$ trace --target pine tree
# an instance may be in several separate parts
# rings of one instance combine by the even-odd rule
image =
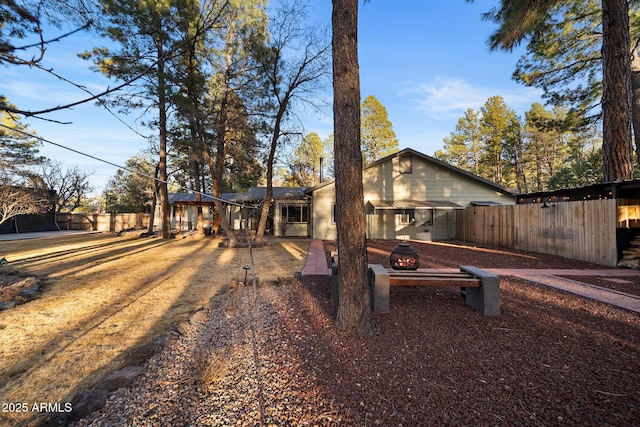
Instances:
[[[158,150],[159,154],[158,169],[158,189],[162,219],[162,238],[170,238],[170,218],[167,183],[168,179],[167,166],[167,156],[168,112],[173,89],[168,69],[171,57],[177,54],[176,45],[179,41],[179,37],[175,32],[175,8],[181,7],[180,0],[165,1],[155,0],[140,2],[133,0],[104,0],[102,4],[106,25],[100,30],[115,43],[113,50],[103,47],[85,53],[80,56],[94,61],[94,69],[108,76],[124,81],[132,81],[127,93],[116,98],[113,102],[126,108],[144,108],[155,112],[155,116],[148,121],[149,126],[158,130]]]
[[[321,159],[324,160],[325,156],[324,143],[317,133],[312,132],[303,137],[299,145],[293,153],[293,160],[290,166],[290,173],[287,178],[288,183],[295,186],[312,186],[320,183],[320,175]]]
[[[241,127],[246,124],[247,104],[250,100],[261,97],[255,86],[263,82],[258,73],[259,65],[253,52],[262,48],[264,44],[267,30],[266,0],[235,0],[225,3],[215,30],[211,32],[207,41],[207,58],[213,68],[213,75],[208,82],[207,113],[212,116],[210,133],[214,137],[201,139],[202,152],[211,174],[215,208],[220,214],[221,226],[228,239],[230,247],[237,246],[238,242],[221,202],[222,192],[229,148]]]
[[[507,106],[502,97],[498,96],[490,97],[481,109],[481,118],[480,122],[483,144],[482,154],[479,171],[480,175],[497,183],[502,185],[506,184],[507,177],[504,173],[506,163],[504,157],[504,151],[510,136],[508,133],[512,124],[511,122],[516,119],[516,113]]]
[[[109,181],[103,195],[105,202],[107,212],[139,212],[152,213],[154,194],[155,188],[153,178],[155,171],[155,164],[150,154],[145,153],[143,154],[138,154],[127,160],[125,164],[126,169],[119,169],[116,173]]]
[[[33,174],[33,168],[43,163],[45,159],[38,155],[38,148],[41,144],[33,132],[26,125],[19,121],[17,115],[0,111],[0,176],[5,180],[18,183],[25,180],[31,174]],[[5,98],[0,97],[0,103],[4,103],[8,104]]]
[[[629,24],[629,3],[625,0],[602,0],[601,18],[602,26],[602,43],[601,47],[602,83],[603,150],[604,176],[606,181],[626,180],[632,178],[633,172],[631,136],[632,81],[631,76],[631,46]],[[554,9],[565,3],[558,0],[526,0],[522,1],[502,0],[500,7],[496,7],[486,14],[485,18],[498,23],[498,29],[491,35],[489,42],[492,49],[511,50],[527,37],[535,37],[553,27]],[[549,43],[559,43],[558,39],[549,39]],[[572,16],[579,20],[581,16]],[[568,42],[573,43],[574,38]]]
[[[361,106],[361,141],[363,156],[363,160],[365,164],[397,152],[399,144],[385,108],[373,95],[369,95],[363,102]]]
[[[352,335],[370,335],[374,332],[375,326],[371,313],[370,296],[367,273],[367,258],[362,171],[362,154],[360,140],[360,84],[357,45],[358,13],[358,0],[333,0],[332,20],[334,117],[336,196],[338,247],[341,260],[349,260],[340,264],[340,291],[336,323],[338,328]]]
[[[458,120],[455,130],[450,135],[444,139],[444,146],[443,150],[439,150],[435,153],[435,157],[451,164],[457,167],[479,174],[480,160],[482,145],[482,137],[481,133],[479,113],[471,109],[467,109],[464,116]]]
[[[546,189],[549,180],[565,163],[567,155],[566,132],[562,129],[566,119],[566,109],[555,108],[551,111],[547,110],[539,103],[534,103],[525,114],[526,125],[525,130],[527,141],[526,145],[532,180],[532,190],[539,191]]]

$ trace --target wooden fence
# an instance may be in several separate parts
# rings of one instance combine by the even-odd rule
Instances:
[[[612,199],[581,201],[552,203],[547,207],[541,204],[527,204],[504,206],[482,206],[470,207],[457,213],[456,222],[456,238],[460,240],[532,252],[544,253],[611,266],[615,266],[618,262],[617,227],[631,227],[640,220],[640,209],[637,201],[628,201]]]
[[[131,229],[147,229],[150,218],[150,214],[136,213],[103,214],[66,213],[56,214],[56,222],[61,230],[79,230],[102,231],[109,231],[116,232]]]

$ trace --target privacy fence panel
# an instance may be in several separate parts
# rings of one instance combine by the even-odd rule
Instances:
[[[547,204],[527,204],[504,206],[474,206],[458,212],[456,220],[456,238],[460,240],[527,251],[544,253],[606,265],[615,266],[617,261],[616,229],[620,215],[616,207],[616,199],[566,202]]]
[[[64,213],[56,215],[56,222],[61,229],[66,230],[108,231],[118,232],[123,230],[136,229],[144,229],[148,227],[150,216],[149,214],[137,213],[105,214]]]

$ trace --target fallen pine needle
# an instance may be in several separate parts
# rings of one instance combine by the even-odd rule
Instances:
[[[625,394],[621,394],[609,392],[598,390],[593,390],[594,392],[605,395],[609,396],[618,397],[626,397],[626,395]]]

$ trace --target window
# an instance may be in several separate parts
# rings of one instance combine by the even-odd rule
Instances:
[[[401,174],[411,174],[412,172],[412,156],[400,156],[398,159],[398,172]]]
[[[281,215],[284,222],[291,223],[309,223],[309,206],[305,205],[282,205],[281,210]]]
[[[415,210],[413,209],[399,209],[395,211],[395,213],[398,217],[398,224],[403,225],[409,225],[415,222]]]
[[[416,208],[415,213],[415,226],[418,227],[428,225],[433,225],[433,210],[428,208]]]
[[[335,203],[333,203],[332,208],[332,223],[335,224],[337,223],[337,204]]]

